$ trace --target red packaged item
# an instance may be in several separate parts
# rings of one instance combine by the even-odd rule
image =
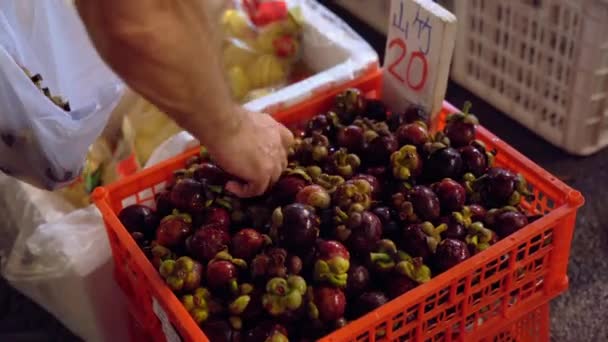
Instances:
[[[249,0],[244,0],[243,4],[252,22],[257,26],[261,27],[277,21],[284,20],[288,15],[288,10],[285,1],[271,1]]]

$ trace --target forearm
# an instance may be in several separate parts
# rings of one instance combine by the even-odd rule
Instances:
[[[186,83],[192,92],[192,101],[187,111],[182,113],[178,110],[167,109],[167,113],[172,116],[176,122],[199,138],[203,144],[210,145],[225,135],[231,135],[239,128],[241,118],[241,111],[235,110],[237,106],[232,97],[226,82],[220,51],[220,44],[217,40],[221,38],[216,34],[212,20],[206,11],[206,6],[200,5],[201,11],[206,12],[200,23],[200,31],[192,36],[200,38],[194,41],[186,41],[185,44],[194,44],[198,45],[193,55],[188,58],[188,62],[184,66],[186,74],[191,74],[193,78]],[[190,8],[182,8],[184,12]]]
[[[205,13],[204,1],[128,0],[83,0],[77,2],[79,12],[101,56],[128,85],[173,118],[177,123],[208,145],[237,130],[240,124],[241,113],[232,99],[224,78],[221,59],[218,51],[211,18]]]

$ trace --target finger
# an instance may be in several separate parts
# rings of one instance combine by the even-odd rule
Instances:
[[[254,182],[249,182],[248,185],[247,194],[246,194],[248,198],[255,197],[259,196],[264,194],[269,187],[270,185],[271,180],[270,175],[267,175],[267,176]]]
[[[226,190],[231,193],[240,198],[245,198],[248,191],[247,187],[248,183],[243,183],[236,181],[230,181],[226,183],[225,190]]]
[[[288,148],[292,145],[294,141],[294,137],[292,132],[288,129],[285,126],[281,125],[279,131],[279,132],[281,136],[281,140],[284,147]]]
[[[270,181],[269,186],[273,186],[280,178],[283,172],[283,169],[280,164],[279,166],[277,163],[277,166],[274,171],[270,179]]]
[[[288,164],[288,159],[286,153],[285,155],[281,160],[281,165],[280,163],[281,169],[281,173],[287,168]]]
[[[255,181],[250,181],[246,183],[241,183],[233,181],[228,182],[226,186],[226,190],[230,191],[238,197],[243,198],[249,198],[258,196],[263,194],[268,187],[270,179],[267,175],[266,177]]]

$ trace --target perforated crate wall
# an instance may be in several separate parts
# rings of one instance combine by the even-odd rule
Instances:
[[[547,303],[527,313],[522,317],[509,324],[490,335],[479,340],[479,342],[545,342],[549,341],[550,335],[550,305]]]
[[[464,0],[454,2],[454,10],[459,22],[456,48],[451,76],[456,81],[553,144],[577,155],[587,155],[595,152],[608,144],[608,0],[602,0]]]
[[[528,212],[546,215],[480,254],[435,277],[431,281],[407,293],[341,329],[325,337],[320,341],[469,341],[489,334],[554,298],[566,289],[568,282],[566,274],[577,209],[584,202],[581,195],[523,156],[482,127],[478,127],[478,137],[490,149],[497,149],[496,163],[520,173],[526,177],[535,196],[534,200],[522,203]],[[123,208],[134,203],[154,204],[154,195],[161,191],[174,170],[182,168],[188,158],[197,152],[193,151],[120,181],[106,189],[100,188],[95,191],[94,200],[103,215],[113,252],[117,280],[130,300],[130,309],[136,319],[156,341],[163,341],[163,326],[172,325],[185,341],[206,341],[205,336],[158,274],[118,219],[116,214]],[[305,114],[281,119],[288,125],[300,123],[308,118]],[[446,103],[439,119],[439,129],[444,124],[447,113],[457,110]],[[155,306],[163,307],[167,319],[159,320]]]

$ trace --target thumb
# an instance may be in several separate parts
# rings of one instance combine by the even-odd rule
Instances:
[[[253,193],[252,185],[249,183],[245,183],[233,180],[226,183],[225,189],[240,198],[245,198],[252,197],[252,191]]]

